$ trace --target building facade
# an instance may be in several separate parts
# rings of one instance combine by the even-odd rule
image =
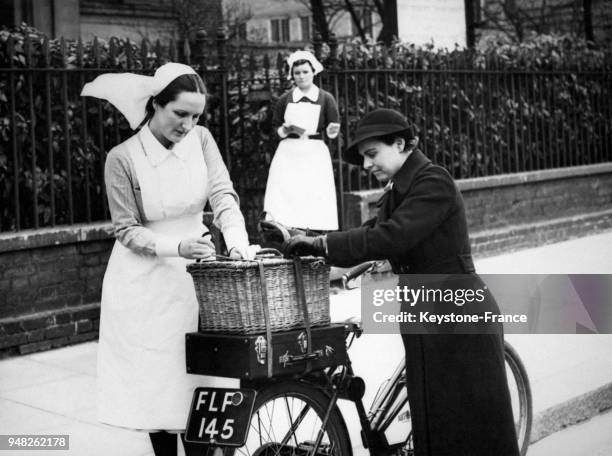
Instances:
[[[225,0],[225,5],[240,3],[246,6],[250,12],[245,18],[245,24],[242,39],[250,42],[267,43],[272,45],[293,44],[301,44],[305,45],[312,40],[314,31],[312,14],[308,6],[309,2],[296,0]],[[352,38],[358,35],[357,29],[350,15],[345,11],[331,11],[328,16],[330,29],[340,41]],[[367,34],[374,37],[380,30],[381,26],[379,17],[372,9],[358,8],[357,12],[361,19],[361,24]]]
[[[0,24],[11,27],[25,22],[52,38],[64,37],[70,39],[92,40],[94,36],[103,39],[114,37],[128,38],[134,41],[139,41],[145,38],[151,41],[159,40],[165,42],[171,39],[180,39],[183,34],[181,17],[189,16],[190,12],[178,11],[176,6],[192,4],[201,13],[201,28],[205,29],[210,36],[214,36],[217,27],[223,23],[222,0],[194,0],[190,1],[154,0],[0,0]]]

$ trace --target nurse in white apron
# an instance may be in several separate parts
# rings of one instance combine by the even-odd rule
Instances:
[[[280,97],[274,109],[273,123],[281,140],[271,163],[267,184],[264,203],[266,218],[290,227],[324,231],[338,230],[338,221],[336,195],[332,163],[329,150],[323,140],[325,137],[332,139],[336,138],[340,130],[338,106],[335,99],[330,93],[316,86],[313,82],[313,77],[324,69],[313,54],[307,51],[296,51],[288,57],[289,77],[297,86]]]
[[[194,387],[220,383],[222,379],[186,374],[184,339],[185,333],[197,330],[198,306],[191,277],[185,270],[191,260],[208,258],[216,252],[201,218],[204,206],[208,200],[233,258],[253,258],[237,197],[214,139],[207,129],[196,124],[205,107],[205,85],[191,67],[170,62],[159,68],[153,77],[127,73],[102,75],[84,87],[81,95],[107,99],[124,114],[133,129],[143,126],[136,134],[110,151],[105,164],[105,183],[116,241],[106,270],[102,290],[97,382],[99,420],[110,425],[149,431],[155,455],[177,455],[177,434],[184,431]],[[185,444],[186,454],[194,454],[196,444]]]

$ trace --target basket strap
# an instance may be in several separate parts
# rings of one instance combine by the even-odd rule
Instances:
[[[312,354],[312,340],[311,327],[306,300],[304,283],[303,280],[303,274],[301,261],[300,257],[296,256],[293,258],[296,281],[296,289],[297,295],[303,314],[307,338],[307,354]],[[312,361],[307,361],[305,374],[312,369]]]
[[[264,267],[263,261],[257,261],[259,270],[261,290],[263,311],[266,330],[267,358],[267,365],[268,377],[273,377],[273,360],[272,337],[269,312],[269,307]]]

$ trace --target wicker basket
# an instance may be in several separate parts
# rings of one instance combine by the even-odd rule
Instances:
[[[200,314],[200,331],[245,334],[261,333],[266,331],[264,304],[268,306],[271,331],[279,331],[304,326],[303,311],[298,298],[294,265],[292,260],[280,258],[258,258],[257,261],[210,261],[188,264],[187,271],[192,275],[199,304]],[[330,324],[329,305],[329,266],[320,259],[312,257],[301,257],[303,282],[311,327]],[[267,303],[263,303],[262,285],[258,261],[263,261]]]

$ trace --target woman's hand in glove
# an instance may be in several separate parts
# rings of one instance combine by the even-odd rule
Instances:
[[[309,255],[326,257],[327,253],[326,236],[315,236],[297,235],[292,237],[283,244],[283,251],[286,258],[294,255],[303,256]]]

